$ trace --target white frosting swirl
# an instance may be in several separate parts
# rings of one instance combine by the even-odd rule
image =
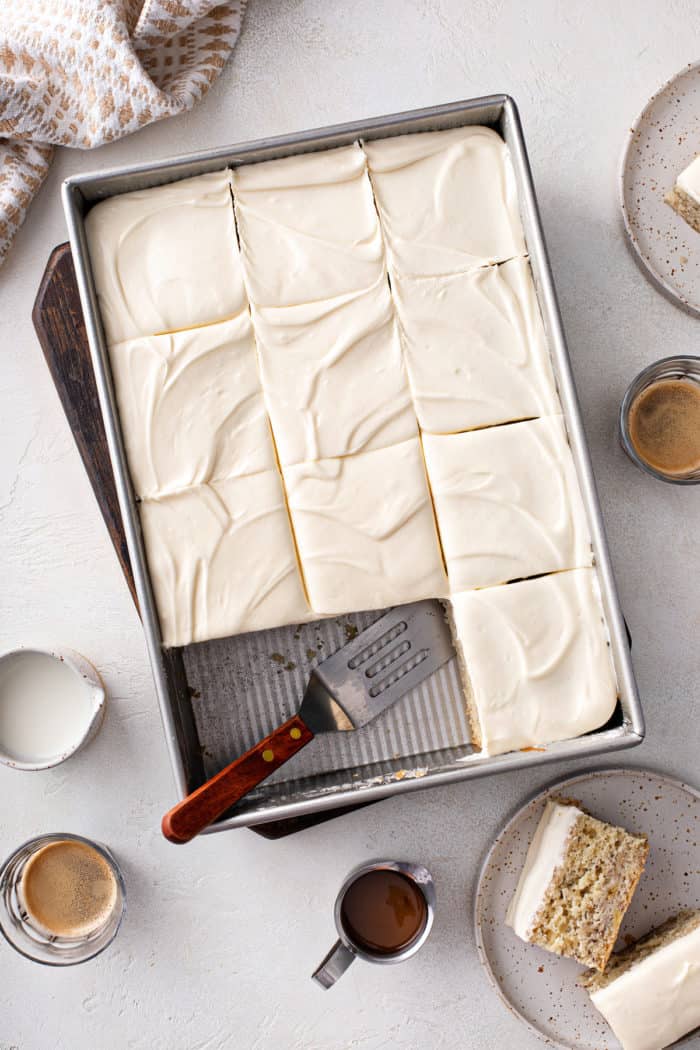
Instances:
[[[159,187],[122,194],[96,204],[86,217],[85,228],[100,310],[108,344],[221,321],[239,314],[247,305],[236,238],[230,188],[231,174],[226,171],[203,175]]]
[[[613,713],[618,693],[593,569],[585,568],[452,596],[451,603],[455,638],[468,674],[472,701],[477,712],[484,753],[493,754],[543,745],[579,736],[603,725]]]
[[[372,287],[385,271],[382,237],[362,150],[356,145],[238,167],[233,174],[235,209],[249,297],[255,307],[283,307],[315,302]]]
[[[332,299],[293,307],[255,309],[254,316],[263,386],[282,465],[342,456],[399,443],[417,435],[416,419],[405,369],[388,285],[383,274],[373,288]]]
[[[446,585],[419,440],[415,438],[387,448],[375,450],[340,459],[324,460],[283,469],[290,509],[308,593],[314,611],[331,615],[352,610],[375,609],[428,597],[445,596]]]
[[[591,565],[592,559],[591,540],[562,416],[550,417],[460,434],[423,435],[425,456],[452,593],[493,585],[544,573]]]
[[[393,285],[417,415],[422,429],[431,433],[451,433],[560,412],[545,335],[527,260],[518,258],[496,267],[482,268],[467,274],[420,278],[395,277]]]
[[[687,1033],[700,1026],[700,926],[691,931],[661,946],[601,989],[591,992],[591,1000],[605,1018],[625,1050],[659,1050],[674,1043]]]
[[[463,272],[525,254],[525,245],[520,221],[515,177],[508,150],[503,140],[494,130],[479,125],[363,142],[386,241],[392,274],[423,276]]]
[[[157,499],[145,501],[139,506],[147,557],[165,647],[174,646],[312,619],[303,591],[280,478],[276,472],[268,471],[259,474],[216,482]]]
[[[122,429],[133,484],[137,498],[153,497],[201,483],[275,469],[275,455],[259,379],[249,312],[243,311],[235,320],[173,334],[135,339],[112,346],[109,352]]]

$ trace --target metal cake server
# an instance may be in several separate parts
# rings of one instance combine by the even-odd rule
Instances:
[[[162,819],[162,832],[171,842],[181,843],[189,841],[321,733],[354,730],[367,724],[442,666],[455,653],[442,605],[436,600],[426,600],[394,608],[315,668],[312,672],[298,713],[172,808]]]

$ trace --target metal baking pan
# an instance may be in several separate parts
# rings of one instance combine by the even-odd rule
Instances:
[[[63,198],[76,272],[150,659],[178,793],[182,797],[296,711],[312,665],[378,616],[381,612],[355,614],[300,627],[289,627],[167,650],[162,647],[134,497],[128,473],[84,231],[84,217],[94,202],[117,194],[231,166],[344,145],[356,140],[475,124],[496,128],[509,146],[518,184],[521,216],[572,450],[591,530],[595,561],[619,688],[619,704],[609,723],[599,731],[548,747],[544,752],[520,752],[491,757],[472,750],[456,666],[452,661],[379,720],[362,730],[318,739],[208,830],[214,831],[286,818],[533,764],[603,753],[636,745],[644,738],[644,724],[574,385],[517,108],[510,96],[498,95],[211,150],[189,156],[69,178],[63,185]]]

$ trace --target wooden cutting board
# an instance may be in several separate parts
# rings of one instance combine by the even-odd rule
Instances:
[[[47,364],[131,594],[138,610],[138,601],[125,538],[86,332],[71,253],[70,245],[66,243],[56,247],[49,258],[35,301],[32,318]],[[372,803],[361,803],[303,817],[269,822],[251,829],[266,838],[277,839],[361,808]]]

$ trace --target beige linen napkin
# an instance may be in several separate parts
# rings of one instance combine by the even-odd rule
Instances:
[[[239,35],[246,0],[14,0],[0,0],[0,263],[4,258],[33,198],[46,175],[55,144],[88,149],[109,142],[157,120],[184,112],[201,99],[221,70]]]

